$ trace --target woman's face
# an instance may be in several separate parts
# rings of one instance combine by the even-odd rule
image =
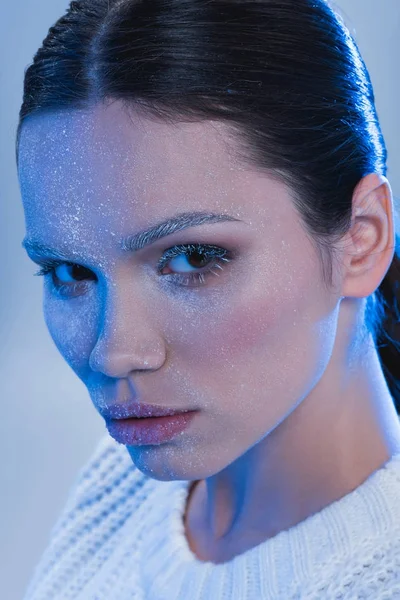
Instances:
[[[87,387],[94,406],[101,413],[108,407],[132,398],[145,403],[198,412],[180,435],[161,444],[126,445],[137,468],[157,479],[202,479],[222,470],[271,433],[316,386],[329,361],[335,339],[339,298],[324,287],[317,253],[306,234],[285,184],[240,165],[229,150],[233,143],[223,122],[210,122],[170,125],[144,119],[118,102],[81,111],[73,110],[32,116],[25,122],[21,133],[19,174],[26,221],[26,239],[43,247],[26,246],[29,256],[42,267],[53,258],[43,246],[58,251],[60,265],[44,277],[44,313],[49,332],[63,357]],[[133,252],[121,249],[121,239],[181,214],[198,212],[229,215],[231,220],[215,220],[176,231]],[[169,248],[186,243],[217,247],[217,255],[181,254],[158,264]]]

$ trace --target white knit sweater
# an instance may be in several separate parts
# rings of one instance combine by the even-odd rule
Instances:
[[[63,511],[51,532],[49,543],[33,575],[24,600],[317,600],[389,600],[400,599],[400,454],[396,455],[382,467],[376,471],[355,490],[299,523],[229,561],[218,565],[201,561],[192,553],[185,538],[182,516],[190,481],[160,481],[147,477],[135,467],[125,447],[114,441],[107,433],[101,440],[89,462],[81,470]]]

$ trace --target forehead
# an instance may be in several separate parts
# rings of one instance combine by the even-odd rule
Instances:
[[[194,194],[193,183],[201,185],[204,194],[210,186],[215,191],[215,182],[219,183],[221,191],[224,179],[232,179],[232,170],[239,167],[228,152],[227,143],[228,137],[222,123],[214,122],[168,124],[149,120],[124,108],[120,102],[116,101],[107,106],[100,105],[84,110],[64,110],[51,113],[44,113],[28,118],[22,127],[19,154],[19,175],[23,199],[27,200],[53,203],[55,208],[60,205],[60,197],[68,203],[83,203],[90,198],[127,200],[131,203],[149,201],[155,197],[161,202],[168,197],[172,188],[185,202]]]
[[[135,229],[139,230],[172,214],[190,209],[235,209],[233,187],[246,185],[246,171],[233,156],[233,141],[223,123],[216,121],[170,124],[147,119],[135,112],[127,109],[117,100],[108,105],[97,105],[84,110],[63,110],[38,114],[28,118],[22,126],[19,151],[19,178],[27,229],[41,229],[48,238],[62,233],[79,236],[81,228],[87,236],[91,229],[97,231],[106,225],[121,236]]]
[[[241,220],[258,225],[278,219],[280,211],[286,213],[290,195],[285,186],[273,177],[254,170],[238,158],[236,140],[226,124],[219,121],[209,121],[171,124],[145,118],[116,100],[107,105],[101,104],[82,110],[63,110],[38,114],[27,118],[21,129],[19,152],[19,180],[25,215],[26,237],[55,248],[66,247],[74,254],[89,256],[106,261],[109,251],[115,252],[116,241],[181,213],[199,211],[229,214]]]

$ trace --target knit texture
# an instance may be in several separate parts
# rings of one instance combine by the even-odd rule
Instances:
[[[190,481],[159,481],[148,477],[136,468],[124,446],[114,441],[107,433],[100,441],[89,461],[81,470],[58,520],[51,530],[48,543],[24,596],[24,600],[325,600],[389,600],[400,599],[400,454],[396,454],[384,465],[372,474],[355,490],[299,523],[225,563],[219,564],[200,561],[189,548],[184,532],[183,513]]]

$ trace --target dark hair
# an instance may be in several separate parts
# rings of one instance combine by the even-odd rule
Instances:
[[[28,116],[41,111],[88,107],[95,102],[116,99],[145,112],[146,116],[170,122],[220,119],[229,125],[237,140],[241,159],[253,167],[273,174],[290,186],[295,206],[303,220],[306,232],[319,251],[324,283],[331,284],[335,244],[351,226],[353,191],[361,178],[370,173],[386,174],[387,151],[378,120],[370,77],[356,44],[339,15],[323,0],[79,0],[71,2],[67,11],[50,29],[32,63],[25,71],[23,103],[20,111],[16,145],[17,165],[21,125]],[[397,249],[390,267],[379,288],[367,298],[365,330],[372,334],[396,409],[400,414],[400,386],[397,378],[399,359],[399,315],[400,241],[397,234]]]

